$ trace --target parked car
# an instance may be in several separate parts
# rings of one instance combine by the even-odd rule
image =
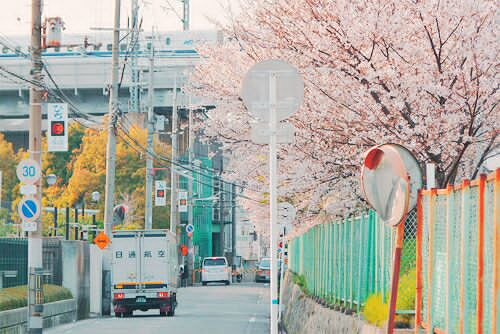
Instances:
[[[271,258],[265,257],[267,258],[262,258],[259,263],[256,273],[255,280],[257,282],[270,282],[270,280]]]
[[[208,257],[203,260],[202,267],[202,285],[206,286],[210,282],[220,282],[229,285],[231,280],[231,276],[232,274],[230,268],[229,268],[227,259],[224,257]]]

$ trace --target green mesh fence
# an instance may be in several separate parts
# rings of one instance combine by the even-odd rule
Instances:
[[[291,271],[305,278],[307,292],[328,302],[352,310],[359,311],[369,296],[375,293],[381,293],[386,302],[389,296],[392,261],[392,252],[394,244],[393,230],[381,222],[373,211],[362,213],[361,216],[314,226],[305,233],[291,240],[289,248],[290,263],[289,267]],[[400,281],[404,284],[399,288],[398,304],[398,313],[414,313],[415,277],[416,213],[411,211],[406,222]]]
[[[212,200],[201,200],[213,196],[212,176],[209,171],[212,167],[212,162],[209,158],[199,157],[196,159],[201,161],[201,167],[207,171],[200,173],[192,172],[193,182],[193,223],[195,230],[193,234],[193,244],[195,248],[195,269],[199,269],[199,262],[205,257],[212,256],[212,228],[213,206]],[[188,178],[180,176],[180,189],[188,190]],[[187,224],[188,217],[188,213],[181,213],[181,221]],[[187,243],[187,236],[183,229],[182,239],[182,243]]]
[[[447,333],[478,333],[478,329],[482,328],[482,333],[494,333],[498,319],[498,315],[499,291],[495,287],[495,273],[498,273],[498,248],[496,235],[499,229],[499,201],[500,173],[498,171],[484,180],[484,193],[480,193],[480,181],[475,181],[468,185],[435,192],[424,191],[422,201],[422,260],[421,277],[422,281],[421,316],[420,330],[439,329]],[[480,280],[479,271],[480,223],[479,215],[481,204],[484,210],[484,231],[482,249],[484,253],[483,260],[483,280]],[[479,287],[483,294],[482,303],[478,304]],[[484,195],[484,202],[479,200]]]

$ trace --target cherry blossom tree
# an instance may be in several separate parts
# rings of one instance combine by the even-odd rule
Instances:
[[[232,16],[230,25],[222,27],[226,37],[222,45],[201,47],[199,51],[204,59],[192,75],[193,91],[216,104],[216,108],[206,113],[198,125],[206,138],[219,140],[231,155],[230,172],[226,177],[244,182],[247,187],[246,195],[262,202],[247,201],[248,207],[266,204],[267,174],[267,147],[253,144],[250,139],[251,124],[255,122],[245,110],[240,97],[240,86],[245,73],[256,62],[272,58],[285,60],[297,67],[305,80],[305,101],[300,111],[289,120],[296,128],[295,143],[281,146],[279,153],[280,175],[280,196],[293,201],[299,206],[303,217],[325,208],[340,215],[361,205],[358,181],[363,152],[373,145],[390,142],[403,144],[413,152],[422,164],[430,162],[436,165],[438,186],[453,184],[463,178],[475,178],[487,159],[499,151],[500,112],[498,106],[498,88],[499,48],[495,21],[499,13],[495,1],[449,0],[404,1],[385,0],[241,0],[241,14]]]

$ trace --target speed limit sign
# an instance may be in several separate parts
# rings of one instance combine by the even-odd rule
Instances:
[[[26,184],[33,184],[37,182],[41,177],[41,168],[38,162],[30,158],[28,158],[21,161],[18,165],[16,171],[18,179],[22,182]]]

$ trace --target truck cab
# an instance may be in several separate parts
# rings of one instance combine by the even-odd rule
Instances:
[[[175,236],[168,230],[138,230],[134,231],[114,231],[112,241],[113,260],[112,265],[112,300],[115,316],[120,317],[131,316],[135,310],[146,311],[150,309],[159,309],[160,315],[173,316],[177,302],[177,274],[178,268]]]

